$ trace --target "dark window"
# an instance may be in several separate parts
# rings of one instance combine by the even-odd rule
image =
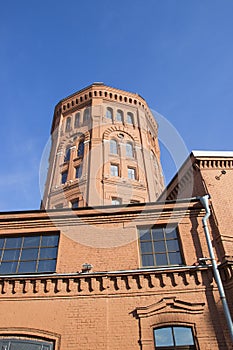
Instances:
[[[68,172],[69,171],[66,171],[62,173],[61,176],[61,183],[64,184],[67,182]]]
[[[29,236],[25,235],[17,237],[11,237],[9,236],[0,238],[0,274],[21,274],[26,273],[49,272],[54,272],[56,267],[56,263],[58,244],[59,236],[56,234],[43,234],[39,235],[35,235]]]
[[[149,228],[140,228],[139,232],[142,266],[155,266],[178,265],[182,265],[182,260],[178,238],[178,233],[176,227],[156,227]]]
[[[70,159],[70,148],[67,148],[65,153],[64,162],[68,162]]]
[[[82,166],[80,163],[80,165],[76,167],[76,172],[75,177],[77,178],[81,178],[82,174]]]
[[[166,350],[177,350],[175,349],[184,350],[195,350],[196,348],[193,335],[192,328],[190,327],[175,326],[171,326],[169,327],[165,327],[154,329],[154,335],[155,349]]]
[[[111,140],[110,141],[110,153],[113,154],[118,154],[118,148],[117,141],[113,139]]]
[[[79,199],[77,199],[71,202],[72,208],[73,209],[80,207],[79,206]]]
[[[80,113],[79,112],[75,114],[75,120],[74,127],[77,128],[80,126]]]
[[[66,126],[65,130],[66,132],[70,131],[71,127],[71,119],[69,116],[66,121]]]
[[[84,154],[84,141],[80,141],[78,146],[77,155],[78,157],[82,157]]]

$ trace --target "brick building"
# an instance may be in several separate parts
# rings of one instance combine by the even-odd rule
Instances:
[[[96,83],[59,102],[55,109],[52,128],[52,141],[48,174],[41,210],[0,213],[0,311],[0,350],[129,349],[147,350],[158,349],[232,349],[232,343],[217,285],[213,273],[203,222],[207,211],[200,198],[210,193],[209,203],[211,215],[207,223],[212,245],[223,284],[229,309],[233,313],[232,251],[233,235],[231,231],[233,195],[233,152],[192,152],[169,185],[164,190],[157,135],[157,124],[145,101],[141,96]]]

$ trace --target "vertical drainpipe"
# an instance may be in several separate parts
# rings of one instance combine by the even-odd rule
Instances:
[[[228,328],[230,333],[231,340],[233,343],[233,325],[231,317],[229,308],[227,302],[222,282],[215,258],[213,249],[207,224],[207,220],[209,217],[211,213],[210,214],[210,209],[208,203],[209,195],[206,195],[202,197],[199,197],[199,199],[206,211],[206,214],[202,220],[206,239],[210,256],[210,257],[212,264],[214,277],[217,285],[220,296],[222,302],[224,313],[227,323]]]

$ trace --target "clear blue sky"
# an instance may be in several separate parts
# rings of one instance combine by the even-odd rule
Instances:
[[[169,120],[182,137],[188,150],[196,149],[209,150],[232,150],[233,86],[233,0],[119,0],[115,1],[99,0],[80,1],[76,0],[2,0],[0,5],[0,85],[1,119],[0,137],[2,146],[0,176],[0,211],[32,209],[38,209],[40,202],[39,179],[39,165],[42,152],[48,139],[54,106],[62,98],[96,81],[101,81],[109,85],[141,94],[147,101],[150,106]],[[167,182],[175,172],[166,156],[163,159]]]

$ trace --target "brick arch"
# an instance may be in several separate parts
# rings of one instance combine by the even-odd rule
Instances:
[[[132,136],[132,134],[128,132],[126,128],[124,126],[112,125],[112,126],[106,129],[103,135],[103,139],[106,140],[110,140],[111,136],[112,133],[115,132],[123,133],[129,136],[130,139],[135,142],[138,143],[140,142],[139,138],[135,135]]]
[[[71,136],[72,141],[71,142],[70,138],[64,139],[61,141],[58,147],[58,152],[62,152],[63,151],[68,147],[70,146],[71,147],[81,139],[84,141],[89,141],[90,139],[90,135],[89,131],[84,132],[86,133],[82,133],[78,132],[72,135],[72,138]],[[75,138],[76,136],[76,140]]]

